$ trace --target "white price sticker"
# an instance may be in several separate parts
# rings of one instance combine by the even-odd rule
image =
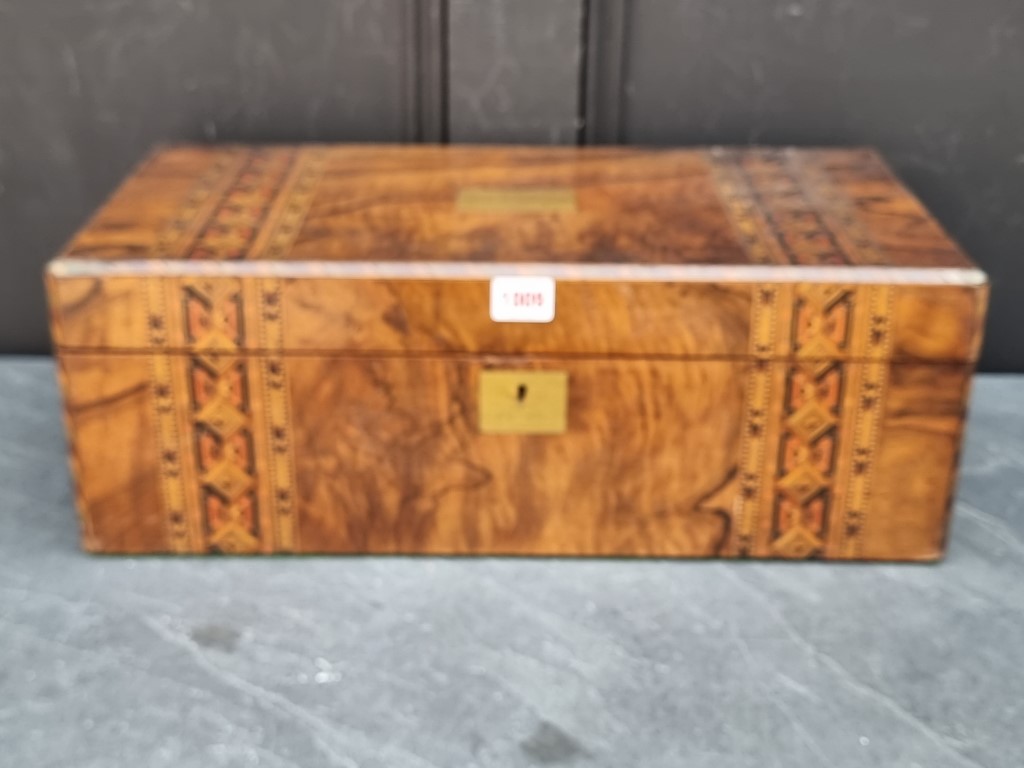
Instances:
[[[548,323],[554,320],[555,312],[555,280],[549,277],[535,276],[497,276],[490,281],[490,317],[494,322]]]

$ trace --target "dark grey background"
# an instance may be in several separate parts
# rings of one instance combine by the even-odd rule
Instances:
[[[1017,295],[1024,282],[1024,6],[1019,0],[638,0],[302,0],[0,0],[0,352],[46,352],[48,344],[40,274],[42,265],[153,143],[169,140],[277,140],[605,142],[670,145],[705,143],[864,144],[877,146],[907,183],[990,274],[994,288],[983,368],[1024,371],[1024,304]]]

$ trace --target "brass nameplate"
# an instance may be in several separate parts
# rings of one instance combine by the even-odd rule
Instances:
[[[572,212],[577,208],[574,189],[567,187],[467,187],[459,190],[456,201],[456,207],[460,212],[475,213],[507,213]]]
[[[485,370],[480,373],[479,400],[479,424],[481,432],[487,434],[561,434],[567,431],[568,375],[563,371]]]

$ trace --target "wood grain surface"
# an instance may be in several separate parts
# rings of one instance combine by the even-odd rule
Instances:
[[[50,267],[47,278],[86,548],[99,552],[390,553],[819,558],[929,560],[942,554],[971,372],[979,351],[987,293],[986,281],[869,151],[678,150],[385,147],[173,148],[153,156]],[[568,429],[558,435],[484,434],[480,427],[479,379],[483,370],[562,372],[568,377]],[[550,275],[558,281],[555,321],[544,324],[494,323],[489,316],[488,279],[504,273]]]
[[[973,266],[871,150],[699,149],[341,145],[337,146],[175,147],[153,153],[66,249],[65,256],[93,259],[145,259],[402,262],[549,262],[558,263],[878,265],[969,268]],[[575,205],[528,211],[511,202],[508,209],[462,211],[456,203],[462,190],[520,191],[555,188],[571,191]]]

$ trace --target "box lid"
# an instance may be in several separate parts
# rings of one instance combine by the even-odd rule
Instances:
[[[200,343],[257,353],[549,354],[856,358],[973,361],[979,353],[987,280],[871,151],[864,149],[685,149],[308,145],[240,147],[174,147],[155,152],[47,268],[55,342],[61,350],[188,351]],[[553,318],[502,315],[495,301],[548,301],[537,286],[553,285]],[[492,291],[496,277],[544,278],[500,284],[526,286],[522,294]]]

